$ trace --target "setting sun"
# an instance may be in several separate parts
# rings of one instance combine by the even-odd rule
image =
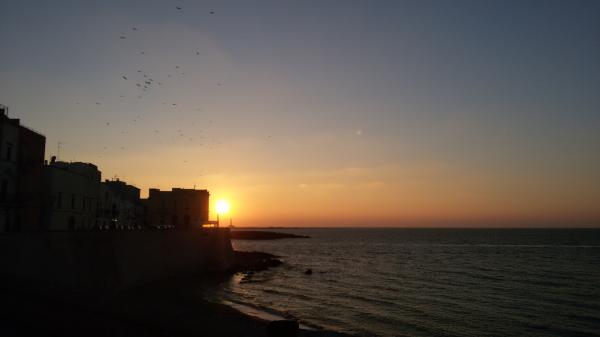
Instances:
[[[230,208],[230,204],[226,201],[224,200],[221,200],[217,201],[216,205],[215,205],[217,213],[219,214],[223,214],[228,212]]]

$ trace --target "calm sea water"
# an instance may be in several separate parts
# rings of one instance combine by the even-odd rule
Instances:
[[[309,235],[311,239],[290,239],[271,241],[234,241],[234,249],[248,251],[262,251],[280,255],[286,265],[253,275],[243,282],[240,275],[233,278],[216,295],[229,303],[246,304],[258,310],[300,319],[307,326],[320,327],[363,336],[600,336],[600,230],[550,230],[376,229],[294,229],[278,231]],[[313,270],[312,276],[303,273],[308,267]]]

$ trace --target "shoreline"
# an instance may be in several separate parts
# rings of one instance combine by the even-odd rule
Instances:
[[[96,293],[88,291],[75,291],[62,286],[45,284],[29,280],[17,279],[3,280],[0,284],[0,295],[3,299],[3,303],[0,307],[0,335],[9,337],[29,335],[46,336],[89,336],[93,337],[126,336],[169,337],[178,336],[266,336],[267,327],[270,320],[244,311],[224,303],[218,303],[209,300],[207,295],[212,292],[232,275],[205,274],[187,278],[165,280],[109,294]],[[298,332],[298,336],[313,337],[341,337],[349,335],[327,330],[308,330],[304,325]]]
[[[250,230],[246,230],[234,229],[230,231],[230,240],[269,240],[292,239],[304,239],[311,238],[308,236],[295,234],[270,231]]]

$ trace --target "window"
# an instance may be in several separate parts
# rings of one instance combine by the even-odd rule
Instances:
[[[2,179],[1,185],[0,188],[0,200],[6,200],[8,186],[8,182],[6,179]]]
[[[12,154],[12,150],[13,144],[11,143],[6,143],[6,154],[5,159],[7,160],[11,160]]]

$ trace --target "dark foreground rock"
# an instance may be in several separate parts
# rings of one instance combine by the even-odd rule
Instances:
[[[221,304],[206,302],[198,291],[198,282],[203,282],[202,278],[152,284],[123,291],[111,295],[79,292],[69,288],[54,286],[48,284],[18,280],[5,279],[0,280],[0,336],[5,337],[19,336],[102,337],[152,337],[205,336],[233,336],[264,337],[268,336],[269,322],[243,314],[236,310]],[[338,336],[343,337],[344,335],[328,331],[312,331],[300,329],[297,335],[301,337]]]
[[[294,320],[280,320],[276,321],[268,322],[267,329],[267,337],[296,337],[298,333],[299,329],[299,325],[298,321]]]
[[[310,238],[307,236],[305,236],[288,233],[275,232],[263,231],[241,230],[231,230],[230,235],[231,239],[242,240],[272,240],[294,238]]]
[[[260,252],[252,252],[234,251],[234,259],[235,271],[241,272],[256,271],[260,271],[265,270],[269,268],[278,266],[282,264],[282,260],[279,260],[277,256],[271,254]]]

